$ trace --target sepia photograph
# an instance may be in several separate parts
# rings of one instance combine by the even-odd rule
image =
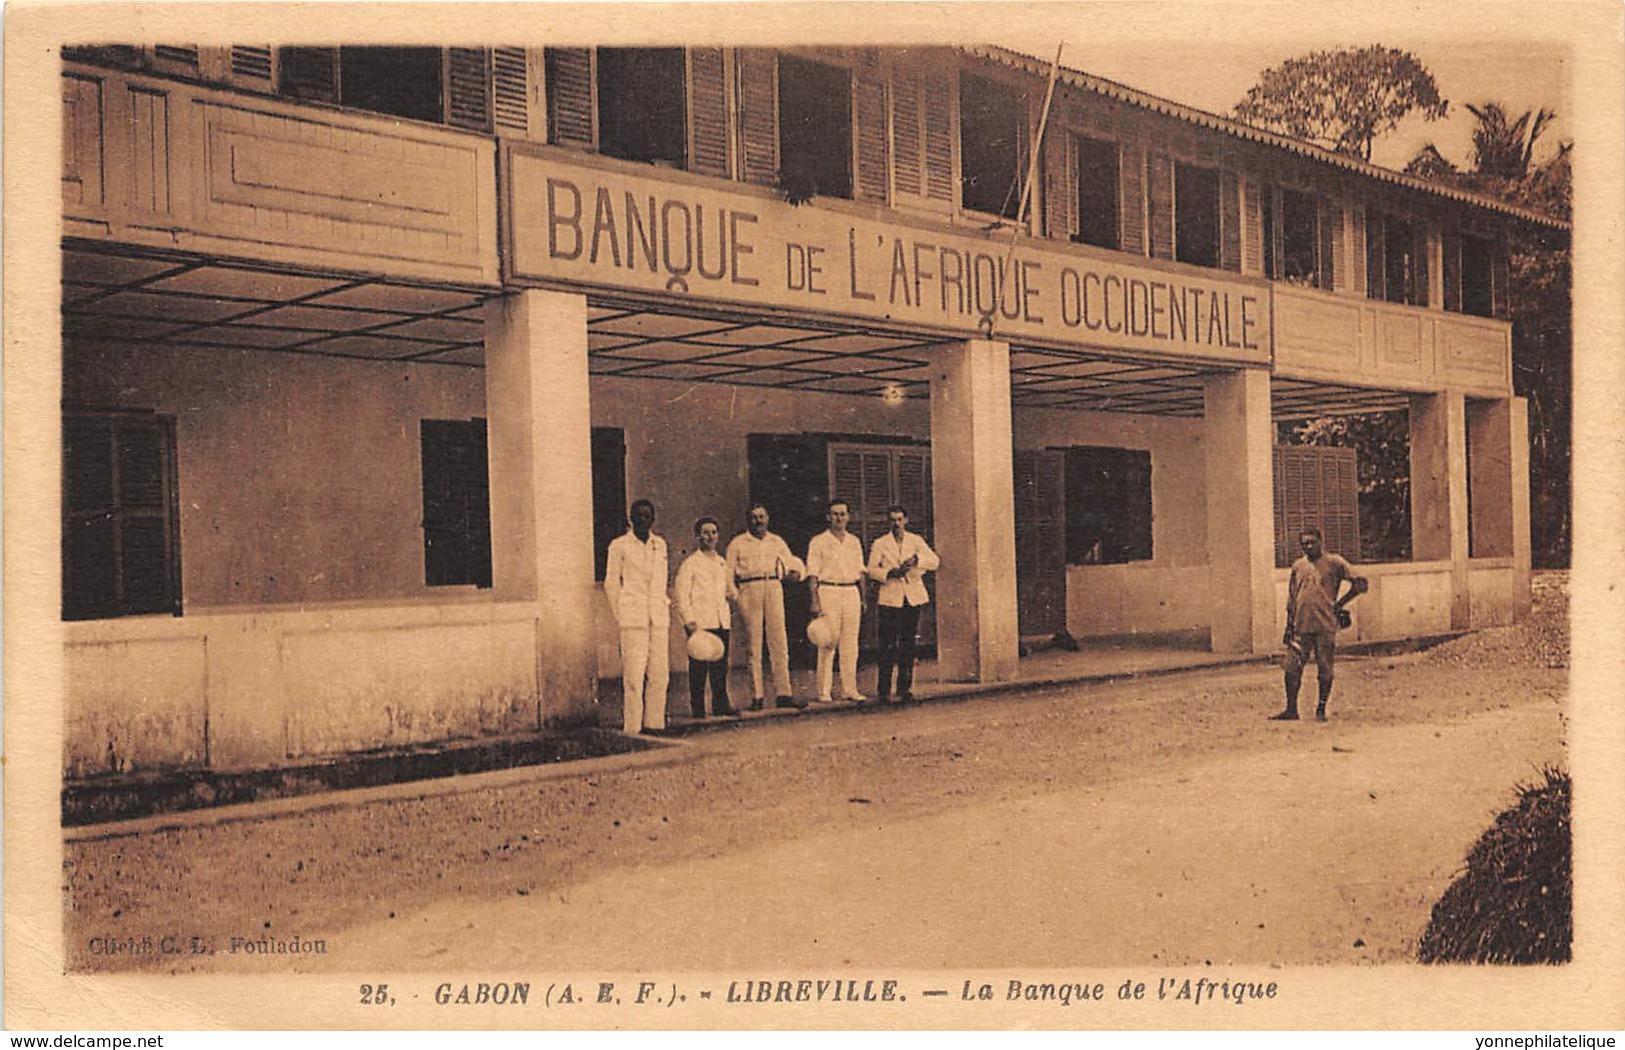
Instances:
[[[5,1002],[9,1029],[1620,1029],[1625,966],[1618,605],[1621,57],[1617,8],[1597,3],[1420,5],[1118,3],[11,5],[6,35]]]

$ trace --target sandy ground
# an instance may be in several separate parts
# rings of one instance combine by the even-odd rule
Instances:
[[[678,764],[489,786],[472,777],[465,792],[68,844],[64,869],[69,967],[89,970],[334,971],[480,965],[707,970],[829,964],[924,968],[1009,965],[1392,962],[1409,959],[1431,908],[1477,836],[1543,764],[1562,761],[1565,679],[1548,616],[1533,625],[1480,635],[1427,655],[1343,660],[1330,723],[1273,724],[1264,717],[1279,707],[1278,673],[1250,668],[834,716],[798,718],[692,738]],[[324,939],[328,954],[272,958],[230,951],[230,938]],[[106,954],[95,943],[201,937],[214,955]]]

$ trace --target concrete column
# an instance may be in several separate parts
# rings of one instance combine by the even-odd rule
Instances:
[[[586,715],[596,699],[596,661],[590,402],[587,357],[587,304],[581,295],[525,290],[486,304],[485,364],[494,595],[499,601],[532,601],[536,607],[537,676],[541,716],[548,720]]]
[[[1449,561],[1451,565],[1451,627],[1465,630],[1470,624],[1470,600],[1468,584],[1468,545],[1465,399],[1461,393],[1448,392],[1411,396],[1409,422],[1411,485],[1412,553],[1413,561]]]
[[[1008,681],[1017,677],[1019,657],[1012,467],[1012,434],[1008,343],[976,340],[945,346],[930,375],[934,540],[943,565],[937,576],[937,621],[939,673],[947,681]]]
[[[1208,558],[1212,648],[1215,652],[1261,652],[1279,646],[1274,579],[1273,430],[1268,371],[1245,369],[1206,378],[1204,387]]]
[[[1466,407],[1466,423],[1468,429],[1471,557],[1512,557],[1515,569],[1513,603],[1514,615],[1520,618],[1529,609],[1530,527],[1527,427],[1527,404],[1521,397],[1469,402]]]

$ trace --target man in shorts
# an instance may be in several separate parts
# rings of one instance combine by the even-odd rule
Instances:
[[[1319,528],[1311,526],[1299,533],[1303,555],[1291,566],[1283,641],[1287,648],[1284,664],[1286,707],[1271,719],[1285,721],[1299,719],[1297,701],[1306,660],[1313,656],[1316,663],[1319,695],[1315,718],[1324,722],[1334,677],[1336,631],[1348,624],[1348,614],[1342,607],[1367,590],[1368,583],[1344,557],[1323,551],[1323,538]],[[1349,582],[1349,590],[1338,596],[1344,582]]]

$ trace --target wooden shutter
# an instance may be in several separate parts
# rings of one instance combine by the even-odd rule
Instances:
[[[1339,288],[1340,277],[1336,261],[1339,257],[1343,242],[1342,217],[1341,209],[1332,201],[1322,198],[1318,202],[1318,230],[1319,244],[1318,248],[1317,287],[1330,291]]]
[[[737,51],[736,66],[737,71],[743,172],[744,181],[759,185],[774,186],[778,183],[777,64],[776,53],[769,49],[745,48]]]
[[[1146,251],[1146,205],[1145,152],[1140,145],[1124,143],[1122,153],[1120,207],[1121,213],[1122,249],[1132,253],[1144,255]]]
[[[956,199],[955,188],[957,184],[953,156],[953,108],[957,96],[952,72],[947,67],[933,66],[926,71],[924,81],[925,168],[927,195],[931,200],[952,204]]]
[[[1491,277],[1493,312],[1496,319],[1507,320],[1510,316],[1510,267],[1508,250],[1504,241],[1493,243],[1490,248],[1491,258]]]
[[[603,581],[606,569],[608,544],[627,531],[627,504],[625,474],[625,447],[624,430],[616,427],[592,427],[590,436],[591,484],[593,504],[593,519],[595,580]]]
[[[1353,295],[1364,296],[1368,294],[1369,280],[1368,265],[1361,265],[1361,259],[1366,258],[1368,237],[1365,208],[1358,206],[1350,208],[1350,229],[1352,242],[1347,256],[1350,262],[1350,289]]]
[[[278,92],[291,97],[320,101],[338,102],[338,49],[334,47],[283,47],[277,51]]]
[[[911,530],[919,533],[930,541],[933,536],[934,513],[931,474],[931,458],[929,453],[898,450],[897,455],[897,485],[894,499],[908,508]]]
[[[1150,151],[1148,158],[1146,177],[1147,182],[1146,193],[1150,246],[1150,254],[1153,258],[1174,259],[1173,162],[1167,154],[1159,151]]]
[[[889,198],[890,166],[887,94],[885,81],[877,70],[870,65],[858,67],[853,76],[854,116],[856,124],[856,177],[854,181],[855,195],[858,199],[886,203]]]
[[[1360,555],[1357,456],[1352,448],[1313,446],[1276,446],[1274,452],[1276,567],[1288,567],[1299,555],[1298,537],[1305,526],[1318,526],[1322,531],[1326,550],[1357,559]]]
[[[1060,129],[1046,129],[1046,139],[1042,146],[1041,163],[1044,212],[1042,228],[1045,235],[1051,238],[1067,240],[1077,231],[1076,157],[1071,135]]]
[[[1233,169],[1225,168],[1220,171],[1219,185],[1220,267],[1238,273],[1242,267],[1242,245],[1241,234],[1242,224],[1240,182],[1237,174]]]
[[[1244,244],[1242,264],[1243,272],[1252,275],[1264,275],[1265,247],[1263,241],[1264,226],[1263,219],[1264,198],[1261,183],[1255,179],[1248,179],[1244,185],[1242,209],[1242,223],[1244,231]]]
[[[198,76],[200,72],[200,57],[199,48],[194,45],[169,45],[159,44],[151,48],[151,65],[156,71],[183,76]]]
[[[82,61],[98,64],[111,65],[127,69],[139,69],[147,62],[144,50],[139,46],[117,45],[89,46],[81,45],[71,45],[62,47],[62,59],[69,61]]]
[[[472,585],[490,587],[492,578],[486,424],[483,418],[465,421],[423,420],[421,424],[422,482],[425,586]]]
[[[83,619],[158,612],[180,613],[179,537],[173,418],[151,415],[115,414],[111,415],[68,415],[64,419],[62,610],[64,619]]]
[[[899,196],[919,197],[924,195],[924,102],[923,81],[918,71],[911,69],[894,69],[891,82],[892,120],[894,151],[894,189]]]
[[[266,93],[274,91],[273,49],[267,45],[232,45],[225,51],[224,68],[220,70],[223,79],[234,86],[248,90]]]
[[[1052,634],[1066,627],[1065,474],[1064,452],[1049,450],[1017,450],[1012,455],[1019,634],[1026,635]]]
[[[1416,286],[1413,306],[1429,306],[1430,280],[1427,222],[1417,220],[1412,222],[1414,249]]]
[[[488,54],[483,48],[447,48],[446,64],[446,103],[447,123],[453,126],[480,131],[491,131],[492,88]]]
[[[692,142],[689,153],[691,170],[703,174],[727,178],[731,173],[729,158],[729,131],[725,53],[721,48],[691,48],[688,52],[689,63],[688,80],[691,105]]]
[[[1386,224],[1382,215],[1369,212],[1365,226],[1366,258],[1366,277],[1367,297],[1381,301],[1386,298]]]
[[[537,103],[541,78],[533,70],[530,51],[523,47],[496,47],[491,50],[491,71],[492,127],[499,133],[511,132],[522,138],[540,140],[545,138],[540,107]]]
[[[552,144],[591,149],[596,143],[592,51],[587,48],[546,48],[545,53],[545,68],[549,140]]]
[[[1448,311],[1462,311],[1461,269],[1461,237],[1455,232],[1446,232],[1442,239],[1443,288],[1443,308]]]

